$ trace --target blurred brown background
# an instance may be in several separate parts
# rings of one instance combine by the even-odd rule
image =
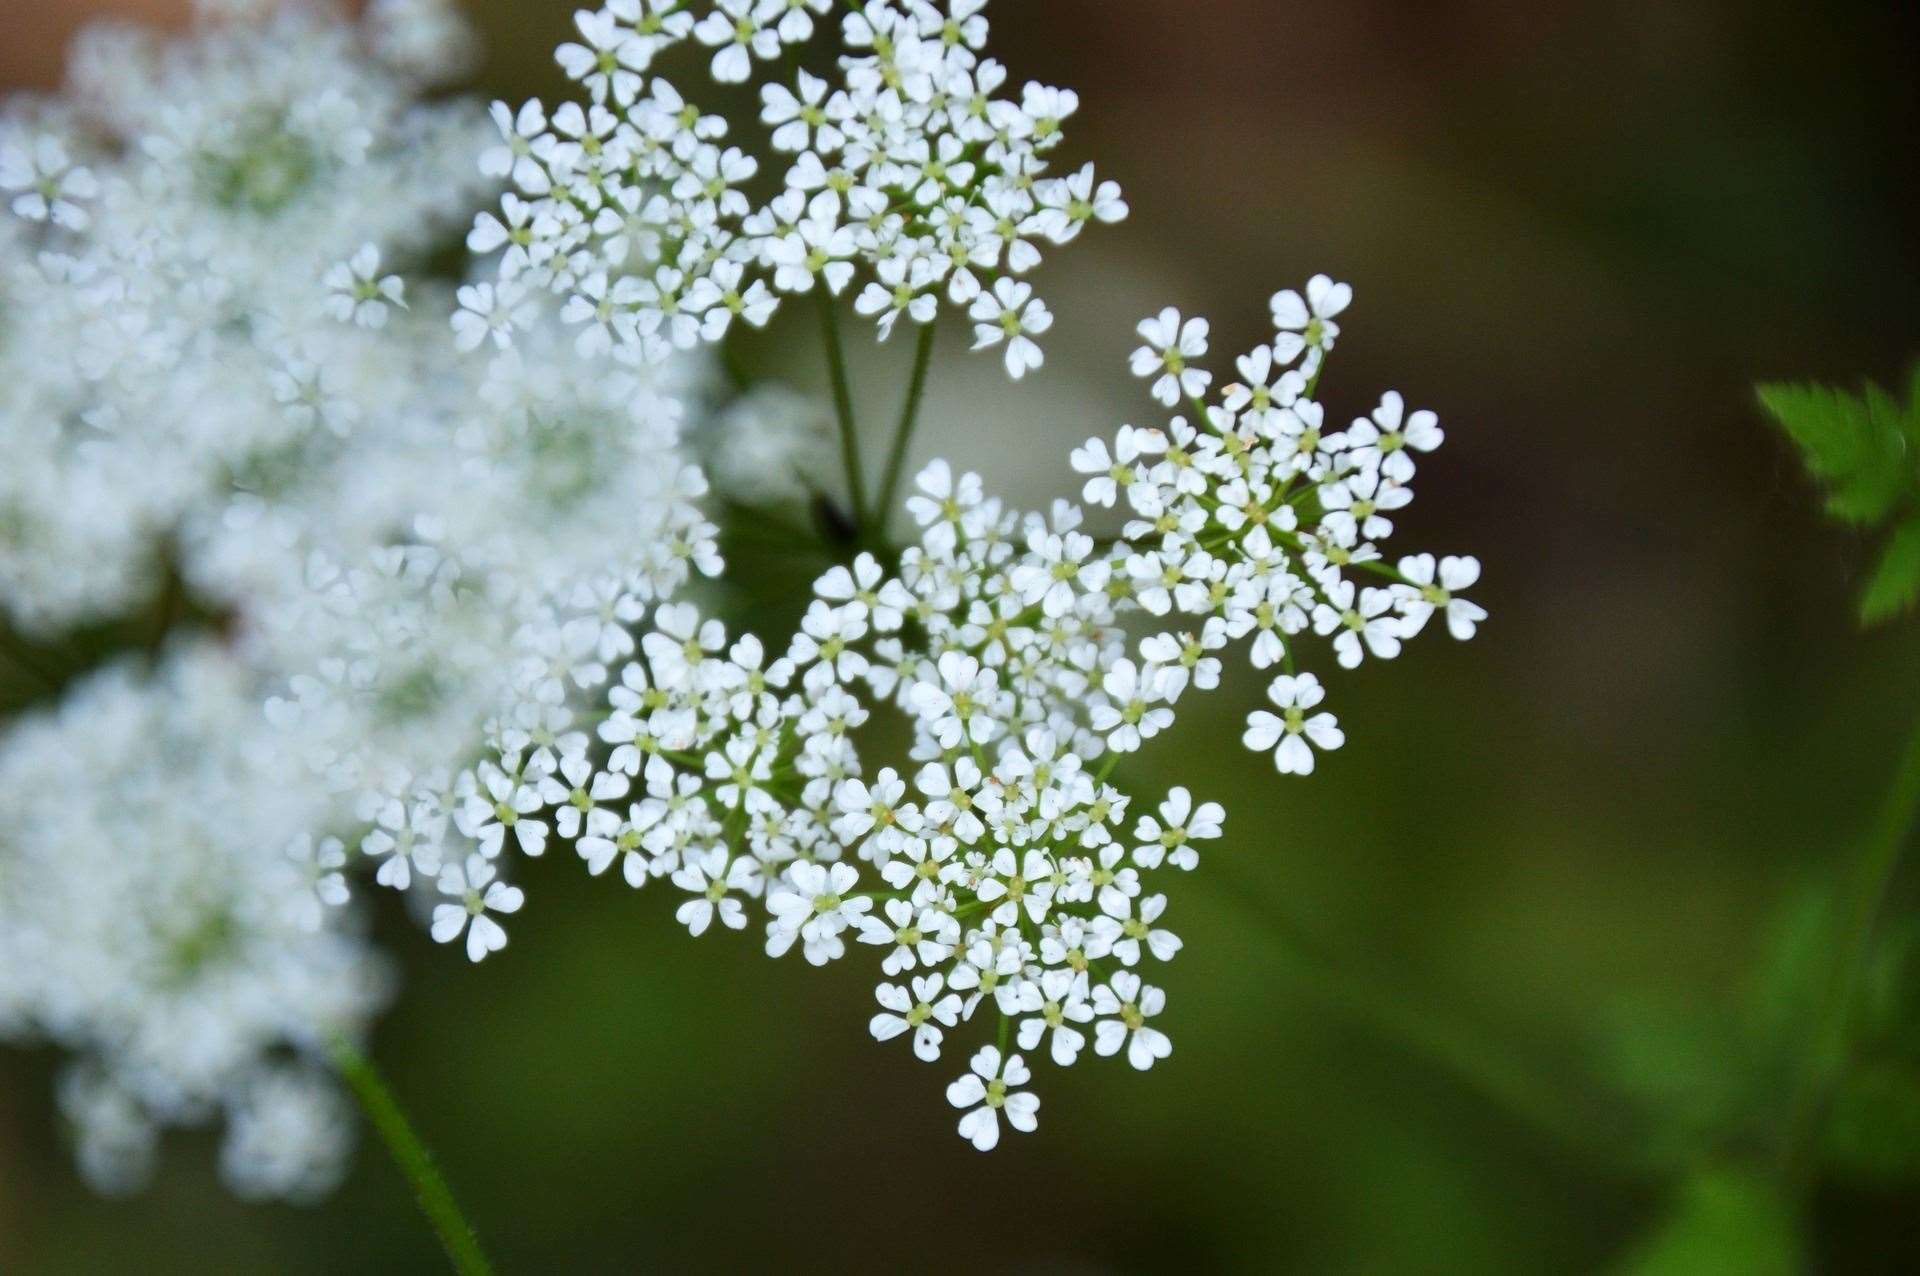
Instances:
[[[1173,910],[1188,947],[1167,974],[1176,1054],[1147,1077],[1099,1065],[1045,1076],[1042,1131],[983,1159],[953,1137],[944,1077],[866,1039],[866,970],[768,964],[749,941],[685,940],[664,906],[546,864],[508,956],[476,973],[393,926],[409,983],[375,1045],[507,1270],[1606,1271],[1638,1254],[1675,1205],[1673,1182],[1627,1173],[1516,1116],[1410,1036],[1295,977],[1257,919],[1283,915],[1442,1023],[1458,1022],[1577,1105],[1574,1126],[1620,1111],[1601,1062],[1617,1008],[1654,997],[1708,1019],[1738,1002],[1783,900],[1837,870],[1880,790],[1920,696],[1912,625],[1859,636],[1849,602],[1870,546],[1826,527],[1791,454],[1757,417],[1750,383],[1772,377],[1899,380],[1920,348],[1920,206],[1913,197],[1917,8],[1894,4],[1695,0],[1291,4],[1251,0],[1001,0],[993,49],[1015,74],[1079,89],[1066,155],[1092,159],[1127,188],[1134,218],[1055,255],[1039,280],[1059,316],[1044,375],[1016,389],[949,339],[922,441],[1032,504],[1069,489],[1068,446],[1153,408],[1124,371],[1135,319],[1168,303],[1215,318],[1217,368],[1263,335],[1268,293],[1326,269],[1357,289],[1324,389],[1332,415],[1362,413],[1386,387],[1441,412],[1449,445],[1422,469],[1400,544],[1481,555],[1491,622],[1470,646],[1428,637],[1398,662],[1330,680],[1350,744],[1309,782],[1277,781],[1265,761],[1219,745],[1260,691],[1237,680],[1134,772],[1144,798],[1177,781],[1229,803],[1228,843],[1211,860],[1255,906],[1183,882]],[[130,1204],[101,1204],[74,1182],[49,1121],[50,1057],[0,1057],[0,1271],[177,1271],[426,1271],[436,1259],[391,1168],[370,1148],[343,1194],[316,1212],[241,1207],[218,1188],[209,1143],[179,1140],[154,1191]],[[1813,1201],[1804,1265],[1833,1272],[1914,1270],[1920,1196],[1833,1181]],[[492,59],[477,80],[487,94],[554,96],[570,4],[475,0]],[[3,0],[0,76],[48,83],[58,37],[80,10]],[[896,344],[860,361],[865,391],[890,403],[909,352]],[[810,369],[812,331],[796,318],[762,352],[769,362]]]

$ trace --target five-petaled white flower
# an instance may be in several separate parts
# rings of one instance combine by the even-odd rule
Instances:
[[[876,1040],[884,1041],[912,1031],[914,1054],[923,1061],[932,1062],[938,1059],[943,1036],[942,1027],[953,1028],[958,1024],[963,999],[951,992],[944,992],[945,982],[942,975],[935,973],[911,979],[912,992],[899,985],[883,983],[875,987],[876,999],[885,1010],[870,1019],[870,1031]]]
[[[1009,1125],[1019,1132],[1031,1132],[1037,1127],[1038,1095],[1013,1089],[1030,1081],[1031,1073],[1020,1054],[1013,1054],[1002,1061],[1001,1052],[993,1046],[983,1046],[970,1060],[970,1072],[952,1083],[947,1090],[948,1101],[956,1108],[969,1109],[958,1123],[959,1133],[979,1151],[991,1151],[999,1142],[999,1119],[1003,1112]]]
[[[1171,407],[1204,394],[1211,382],[1211,372],[1193,366],[1193,361],[1205,355],[1208,349],[1209,322],[1201,317],[1184,320],[1177,309],[1168,306],[1157,316],[1140,322],[1137,331],[1147,344],[1135,350],[1132,356],[1132,369],[1135,376],[1156,378],[1150,390],[1156,400],[1165,406]]]
[[[1278,675],[1268,687],[1268,698],[1282,712],[1278,715],[1259,709],[1250,713],[1243,741],[1247,748],[1260,753],[1273,748],[1277,769],[1284,774],[1310,775],[1314,767],[1313,746],[1327,752],[1340,748],[1345,738],[1333,714],[1326,712],[1308,713],[1324,699],[1325,692],[1315,674]]]
[[[1326,353],[1330,352],[1339,333],[1334,318],[1345,310],[1353,299],[1350,285],[1334,282],[1328,275],[1316,274],[1307,283],[1305,297],[1291,289],[1275,293],[1270,302],[1274,326],[1279,331],[1274,344],[1275,359],[1284,367],[1305,354],[1302,371],[1311,378]]]
[[[464,865],[450,864],[443,869],[436,884],[441,895],[452,901],[435,905],[430,933],[437,943],[451,943],[465,931],[467,956],[476,963],[507,946],[507,932],[490,914],[508,915],[519,911],[525,900],[521,889],[496,880],[496,867],[481,855],[469,855]]]
[[[328,270],[324,282],[330,293],[325,306],[329,316],[340,322],[351,322],[365,328],[380,329],[387,323],[390,306],[405,308],[404,283],[398,275],[380,275],[381,256],[378,247],[370,242],[361,246],[348,261],[337,263]]]
[[[1093,989],[1093,1011],[1102,1018],[1095,1024],[1095,1052],[1102,1056],[1112,1056],[1125,1047],[1130,1065],[1139,1070],[1149,1070],[1154,1062],[1170,1055],[1173,1046],[1166,1034],[1148,1024],[1149,1019],[1165,1009],[1165,996],[1162,990],[1142,983],[1140,977],[1129,970],[1115,973],[1109,982]]]
[[[973,300],[969,313],[975,324],[975,350],[1006,342],[1005,363],[1009,375],[1016,380],[1045,363],[1043,351],[1033,337],[1047,332],[1052,327],[1053,317],[1044,302],[1034,296],[1032,286],[1022,281],[1004,277],[996,281],[991,292],[983,292]]]
[[[1456,596],[1459,591],[1471,588],[1478,580],[1481,568],[1478,560],[1470,556],[1444,556],[1436,562],[1433,555],[1424,553],[1401,558],[1397,568],[1406,580],[1399,605],[1403,619],[1403,637],[1410,638],[1418,634],[1436,610],[1443,613],[1451,636],[1459,640],[1470,640],[1488,613],[1477,604]]]

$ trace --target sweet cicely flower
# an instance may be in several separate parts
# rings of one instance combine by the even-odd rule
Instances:
[[[1002,1059],[1000,1050],[988,1045],[977,1052],[970,1062],[970,1071],[948,1086],[947,1099],[956,1108],[969,1109],[959,1122],[959,1133],[981,1151],[992,1150],[998,1143],[1001,1116],[1015,1131],[1030,1132],[1037,1128],[1038,1097],[1030,1092],[1014,1089],[1029,1082],[1031,1073],[1018,1053]]]
[[[330,292],[327,304],[328,315],[341,322],[351,322],[365,328],[378,329],[386,325],[390,307],[405,308],[404,284],[398,275],[380,273],[381,256],[377,245],[369,243],[361,246],[350,259],[330,267],[324,281]]]
[[[1339,749],[1346,739],[1332,713],[1312,711],[1324,700],[1325,692],[1316,676],[1309,674],[1277,676],[1268,687],[1268,697],[1280,713],[1257,710],[1250,713],[1242,742],[1257,753],[1273,749],[1276,765],[1282,774],[1310,775],[1314,768],[1313,746],[1325,751]]]
[[[451,943],[465,933],[467,957],[476,963],[507,946],[507,933],[494,916],[516,913],[524,905],[524,892],[497,879],[495,866],[482,855],[469,855],[465,863],[448,865],[438,878],[437,889],[450,901],[434,907],[431,932],[436,943]]]

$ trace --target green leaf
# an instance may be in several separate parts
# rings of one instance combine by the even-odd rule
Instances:
[[[1902,1183],[1920,1177],[1920,1073],[1909,1063],[1885,1059],[1864,1062],[1850,1070],[1836,1090],[1824,1134],[1822,1151],[1829,1167],[1838,1173],[1871,1183]]]
[[[1864,974],[1859,1003],[1859,1039],[1866,1047],[1920,1063],[1920,917],[1908,916],[1884,919],[1882,933]]]
[[[1777,905],[1762,931],[1760,952],[1742,1004],[1754,1047],[1760,1057],[1751,1058],[1748,1065],[1773,1067],[1800,1057],[1813,1030],[1813,1023],[1834,974],[1837,925],[1832,888],[1824,882],[1795,889]]]
[[[1690,1159],[1739,1132],[1748,1122],[1756,1088],[1751,1063],[1753,1053],[1729,1016],[1716,1007],[1646,996],[1610,1004],[1601,1015],[1600,1070],[1616,1089],[1637,1101],[1651,1116],[1646,1137],[1658,1144],[1658,1152],[1675,1160]]]
[[[1621,1265],[1622,1276],[1791,1276],[1800,1270],[1800,1247],[1793,1212],[1769,1179],[1757,1173],[1728,1167],[1710,1167],[1694,1173],[1681,1187],[1670,1217]]]
[[[1860,611],[1861,621],[1869,626],[1911,609],[1920,597],[1920,514],[1905,521],[1890,537],[1862,594]]]
[[[1913,473],[1908,462],[1903,413],[1884,392],[1870,386],[1865,396],[1856,396],[1824,386],[1773,384],[1756,389],[1761,403],[1799,447],[1809,471],[1829,488],[1827,507],[1832,516],[1849,523],[1872,526],[1884,520],[1913,488]]]
[[[1920,361],[1916,361],[1909,375],[1908,396],[1905,427],[1908,442],[1916,453],[1920,455]]]

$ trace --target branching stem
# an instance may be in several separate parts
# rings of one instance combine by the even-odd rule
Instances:
[[[850,382],[843,346],[835,297],[824,287],[817,287],[815,291],[821,318],[822,334],[829,369],[852,518],[857,533],[864,533],[869,521],[858,435]]]
[[[891,516],[898,486],[913,436],[918,426],[938,324],[930,322],[920,325],[912,371],[905,402],[886,461],[876,501],[872,511],[875,535],[884,538]]]

